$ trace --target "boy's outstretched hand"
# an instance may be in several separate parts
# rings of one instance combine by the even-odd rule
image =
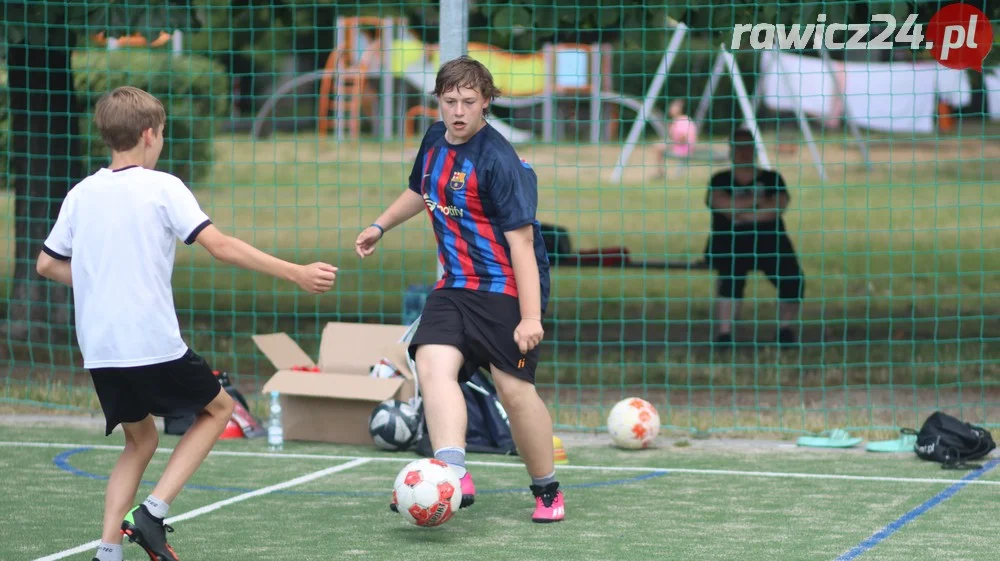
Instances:
[[[316,262],[308,265],[301,266],[294,281],[303,289],[311,293],[320,294],[329,291],[333,286],[338,268],[328,264],[320,262]]]
[[[375,246],[382,236],[382,231],[375,227],[370,226],[361,232],[355,242],[356,252],[362,259],[373,254],[375,250]]]

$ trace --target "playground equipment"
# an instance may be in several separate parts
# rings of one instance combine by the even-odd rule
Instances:
[[[440,47],[424,43],[408,30],[405,18],[344,18],[338,18],[336,46],[327,59],[324,69],[300,75],[280,85],[259,110],[252,124],[252,138],[261,138],[266,120],[282,97],[304,85],[319,81],[318,131],[325,136],[333,129],[337,139],[360,137],[362,119],[372,119],[375,134],[382,138],[413,137],[417,118],[437,119],[436,99],[431,94],[441,59]],[[467,53],[488,67],[503,95],[492,106],[511,109],[540,107],[540,137],[545,143],[559,140],[564,125],[569,121],[589,123],[589,141],[595,143],[616,138],[620,111],[625,108],[645,117],[658,135],[665,139],[667,133],[662,116],[638,99],[627,97],[610,89],[612,56],[609,45],[548,44],[535,54],[516,54],[481,43],[469,43]],[[516,128],[492,115],[489,123],[513,144],[536,140],[535,132]],[[562,101],[587,102],[589,115],[582,119],[560,119],[558,114]],[[407,95],[407,89],[417,90],[415,96]]]
[[[317,75],[321,83],[318,110],[318,128],[321,135],[327,135],[332,126],[338,139],[359,137],[362,117],[368,114],[376,120],[381,138],[388,139],[397,135],[396,116],[407,115],[411,118],[432,113],[428,110],[407,108],[406,96],[397,94],[397,87],[405,83],[419,90],[421,98],[429,98],[440,56],[435,46],[425,45],[408,31],[406,18],[340,17],[337,22],[335,48],[328,56],[324,70]],[[497,119],[491,119],[491,123],[513,142],[523,142],[532,138],[530,133],[511,128]],[[310,81],[307,74],[296,79],[297,85]],[[377,111],[373,103],[376,99],[380,102]]]
[[[126,36],[107,38],[104,32],[99,32],[91,37],[92,43],[98,46],[106,46],[108,50],[116,50],[121,48],[138,47],[160,48],[170,43],[172,53],[176,56],[182,54],[183,44],[183,35],[181,31],[176,30],[171,33],[165,31],[161,31],[156,39],[149,41],[141,34],[137,34]]]
[[[441,58],[438,46],[425,44],[409,31],[405,18],[344,18],[338,18],[336,47],[328,57],[324,70],[317,75],[321,83],[319,107],[319,133],[325,135],[333,127],[338,139],[359,137],[362,117],[372,116],[383,139],[412,135],[417,118],[436,116],[431,93]],[[488,66],[503,95],[492,104],[497,107],[516,109],[541,106],[541,140],[548,142],[556,141],[560,131],[558,114],[559,102],[567,98],[589,101],[589,141],[595,143],[616,136],[619,107],[641,112],[642,106],[638,101],[611,91],[611,51],[607,44],[549,44],[536,54],[514,54],[485,44],[469,43],[468,54]],[[490,123],[514,144],[533,140],[533,132],[513,128],[496,117],[489,117]],[[398,95],[406,85],[419,91],[417,105],[409,106],[405,95]],[[296,79],[297,86],[312,80],[307,75]],[[659,123],[657,130],[663,137],[666,129]],[[608,110],[608,118],[602,123],[602,110]],[[400,119],[404,126],[395,126]],[[283,86],[278,92],[288,92]]]
[[[760,83],[756,86],[752,101],[748,94],[737,63],[732,53],[727,50],[724,44],[720,44],[719,54],[694,116],[694,121],[699,129],[707,114],[710,101],[720,80],[727,73],[733,85],[744,120],[744,126],[753,133],[759,160],[766,167],[771,167],[768,155],[760,136],[755,116],[761,102]],[[802,104],[801,97],[797,97],[793,107],[800,130],[805,140],[820,178],[824,183],[827,179],[821,155],[818,150]],[[866,165],[871,166],[866,147],[856,126],[849,122],[849,128],[857,143]],[[780,57],[775,57],[777,72],[785,87],[791,91],[790,74],[783,71]],[[832,73],[832,69],[829,64],[828,54],[822,50],[825,71]]]
[[[757,156],[763,166],[770,169],[771,165],[766,148],[762,141],[755,117],[755,106],[751,101],[735,57],[721,44],[717,59],[703,93],[693,119],[699,131],[708,111],[710,101],[724,73],[729,75],[744,120],[743,125],[752,133],[757,149]]]
[[[394,83],[392,73],[382,71],[392,67],[394,50],[400,47],[405,49],[404,20],[397,18],[355,17],[338,19],[335,48],[327,58],[320,89],[318,130],[321,135],[326,135],[330,126],[329,116],[332,102],[335,115],[334,123],[338,139],[342,139],[345,125],[353,139],[360,135],[360,121],[364,104],[368,100],[371,113],[370,100],[378,94],[370,88],[369,74],[380,76],[382,115],[387,116],[392,114],[394,97],[393,92]],[[383,118],[382,131],[384,137],[391,137],[393,132],[391,119]]]
[[[782,97],[787,100],[793,100],[791,109],[795,114],[799,127],[809,149],[820,179],[826,182],[827,178],[823,164],[808,122],[802,96],[793,93]],[[783,87],[788,92],[798,92],[791,80],[792,72],[785,72],[782,55],[775,45],[773,56],[768,59],[775,68],[771,69],[780,81],[779,87]],[[848,117],[847,122],[848,128],[855,140],[867,167],[871,167],[866,146],[854,121]],[[827,50],[821,49],[821,63],[823,70],[831,80],[836,81]],[[756,113],[762,101],[762,83],[758,83],[755,89],[752,105],[750,109],[752,115]],[[840,102],[844,112],[849,113],[848,104],[844,103],[845,99],[842,91],[837,88],[837,97],[834,101]],[[721,71],[720,64],[722,57],[714,68],[710,85],[717,82],[716,76]],[[707,110],[707,100],[704,96],[699,107],[699,114],[703,115]],[[711,95],[710,91],[706,90],[706,95]],[[723,45],[721,51],[726,52]],[[732,54],[726,53],[731,58]]]
[[[469,56],[483,62],[490,70],[501,91],[509,94],[494,100],[493,106],[514,109],[540,106],[542,140],[549,143],[558,139],[561,120],[557,114],[558,102],[563,99],[589,99],[589,142],[596,143],[601,141],[601,116],[602,104],[609,102],[621,104],[622,100],[618,94],[601,90],[596,81],[606,86],[609,81],[611,57],[607,45],[561,44],[545,45],[538,55],[515,55],[488,45],[474,43],[469,45]],[[404,72],[407,83],[422,92],[432,92],[438,67],[434,49],[430,47],[428,60],[413,65]],[[532,133],[509,128],[504,122],[491,116],[488,122],[514,143],[532,140]],[[411,108],[407,115],[408,119],[420,116],[436,117],[437,110],[430,106],[434,97],[427,95],[425,104]],[[616,134],[616,111],[613,118],[604,123],[604,138],[609,138]],[[413,131],[413,124],[408,120],[405,130]],[[637,104],[629,105],[626,98],[624,104],[634,108]]]
[[[755,116],[761,100],[758,84],[752,99],[747,90],[735,57],[721,43],[715,63],[693,118],[699,133],[708,113],[710,102],[722,77],[727,74],[730,79],[743,117],[743,124],[753,135],[757,150],[757,156],[763,166],[771,167],[770,158],[760,135]],[[616,165],[611,174],[611,181],[619,181],[631,155],[647,122],[653,125],[656,121],[649,121],[652,109],[661,92],[674,59],[687,30],[685,23],[670,21],[668,25],[675,30],[644,100],[642,110],[633,124]],[[805,139],[820,177],[825,181],[827,176],[799,97],[793,108],[802,134]],[[865,145],[856,126],[849,120],[848,125],[867,166],[871,166]],[[779,74],[786,87],[790,89],[789,74],[781,69],[780,59],[776,57]],[[826,71],[832,73],[828,53],[824,50],[822,54]]]
[[[611,180],[616,182],[620,180],[624,169],[647,122],[651,124],[659,123],[663,131],[663,119],[654,113],[653,108],[665,83],[668,72],[673,63],[681,42],[687,33],[687,26],[681,22],[668,22],[675,29],[666,51],[662,58],[635,120],[632,125],[625,144],[623,145],[619,160],[611,174]],[[659,136],[666,138],[666,132],[662,131]]]

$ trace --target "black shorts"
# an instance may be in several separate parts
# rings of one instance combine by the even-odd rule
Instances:
[[[741,232],[721,239],[713,240],[711,259],[712,266],[719,274],[717,293],[720,298],[743,299],[747,275],[753,271],[762,271],[777,289],[779,300],[801,300],[804,295],[805,284],[804,275],[789,235],[782,233],[767,233]]]
[[[144,366],[119,368],[115,367],[90,369],[90,373],[106,420],[106,435],[110,435],[117,424],[138,422],[150,415],[167,416],[196,413],[201,411],[221,392],[221,385],[208,364],[202,357],[189,349],[181,358],[168,362]]]
[[[480,368],[488,369],[491,364],[504,372],[534,384],[536,366],[539,360],[539,345],[526,354],[521,353],[514,339],[514,332],[521,319],[518,299],[508,295],[460,288],[443,288],[434,290],[427,298],[417,329],[409,345],[409,355],[415,359],[417,348],[422,345],[437,344],[458,347],[465,359],[465,365],[459,375],[460,382],[465,382]]]

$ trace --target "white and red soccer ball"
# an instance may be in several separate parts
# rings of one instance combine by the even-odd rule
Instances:
[[[425,458],[411,462],[399,472],[393,487],[393,501],[397,504],[398,512],[409,522],[420,527],[431,527],[438,526],[448,521],[460,507],[462,498],[461,483],[453,469],[443,461]]]
[[[660,418],[654,406],[646,400],[635,397],[631,397],[620,401],[611,409],[607,422],[607,427],[614,444],[620,448],[633,449],[640,449],[647,448],[655,439],[658,434],[660,426]]]

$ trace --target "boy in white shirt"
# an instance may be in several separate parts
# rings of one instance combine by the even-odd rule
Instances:
[[[178,561],[165,533],[173,529],[163,524],[168,508],[210,451],[230,419],[234,404],[204,359],[188,348],[181,336],[173,300],[171,282],[177,238],[190,245],[197,241],[220,261],[294,282],[309,292],[319,294],[332,289],[337,268],[321,262],[302,266],[273,257],[238,239],[219,232],[187,187],[178,177],[154,170],[163,146],[164,108],[155,97],[138,88],[121,87],[104,96],[97,104],[94,120],[112,154],[111,163],[71,188],[36,265],[40,275],[73,287],[77,338],[106,418],[106,436],[120,423],[125,435],[125,447],[108,480],[102,539],[94,559],[98,561],[122,561],[122,535],[141,546],[153,561]],[[152,416],[197,412],[196,421],[178,443],[159,482],[145,502],[132,508],[141,478],[158,445],[158,433]]]

